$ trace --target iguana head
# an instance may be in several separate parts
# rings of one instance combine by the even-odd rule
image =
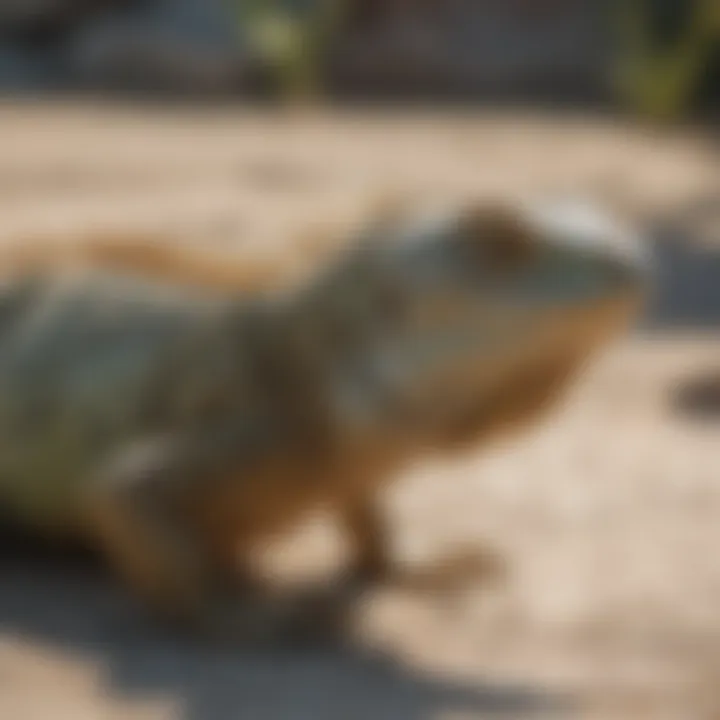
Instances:
[[[406,438],[440,446],[473,438],[532,418],[553,400],[590,355],[627,326],[640,306],[649,277],[648,262],[637,240],[597,212],[573,206],[504,207],[487,205],[433,212],[426,217],[398,218],[370,229],[353,248],[308,294],[313,322],[307,338],[325,358],[325,375],[338,428],[353,437]]]

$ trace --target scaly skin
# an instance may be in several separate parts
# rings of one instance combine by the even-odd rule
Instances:
[[[396,217],[377,222],[310,281],[285,291],[232,293],[232,273],[182,259],[171,251],[133,249],[124,254],[106,242],[100,251],[80,253],[85,262],[61,262],[39,253],[9,266],[0,296],[0,495],[3,511],[31,531],[54,539],[75,538],[99,549],[149,609],[185,627],[247,642],[294,637],[329,620],[323,613],[360,580],[378,579],[389,570],[386,529],[375,505],[379,492],[404,466],[426,454],[476,446],[536,421],[555,405],[586,360],[629,324],[642,300],[647,275],[644,259],[612,229],[529,209],[469,205],[426,218]],[[325,507],[336,513],[354,547],[354,561],[338,591],[311,591],[285,600],[260,592],[249,571],[254,551],[268,539],[292,529],[308,512]]]

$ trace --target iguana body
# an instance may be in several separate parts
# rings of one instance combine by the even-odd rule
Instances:
[[[80,270],[36,263],[10,274],[0,297],[0,503],[20,523],[52,537],[76,537],[96,546],[149,606],[182,622],[247,638],[288,631],[297,620],[293,610],[256,595],[242,567],[267,538],[289,530],[311,510],[328,507],[342,520],[355,547],[354,576],[375,577],[387,568],[386,537],[375,507],[376,494],[407,463],[425,454],[477,443],[535,419],[552,404],[590,354],[626,325],[638,306],[646,280],[644,262],[609,229],[571,219],[564,224],[536,212],[472,206],[423,219],[401,218],[372,226],[354,246],[307,283],[282,293],[218,294],[185,276],[154,277],[121,264],[88,263]]]

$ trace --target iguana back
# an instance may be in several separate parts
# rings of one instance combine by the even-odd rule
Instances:
[[[214,353],[211,329],[229,303],[200,292],[105,272],[82,273],[9,280],[0,291],[0,496],[13,512],[29,522],[47,525],[73,523],[80,496],[96,469],[115,448],[151,432],[176,417],[191,378],[182,378],[185,368],[203,366],[203,377],[209,379],[223,358]]]

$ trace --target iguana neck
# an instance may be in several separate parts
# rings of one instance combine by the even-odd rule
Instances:
[[[391,406],[386,388],[379,387],[375,378],[363,370],[368,357],[380,340],[375,333],[381,319],[372,315],[382,303],[354,303],[357,291],[368,296],[378,279],[371,277],[357,278],[352,271],[357,269],[346,265],[305,291],[301,290],[275,308],[275,320],[261,325],[272,338],[268,346],[270,355],[277,357],[284,369],[278,374],[291,378],[296,392],[300,389],[305,402],[314,408],[315,417],[321,417],[328,442],[337,453],[358,452],[368,455],[377,454],[397,457],[414,456],[416,439],[411,438],[401,423],[396,423],[390,413]],[[359,289],[352,281],[364,281]]]
[[[330,399],[324,376],[324,366],[316,356],[312,332],[286,303],[264,298],[251,301],[240,299],[227,309],[220,324],[222,335],[221,344],[228,348],[227,337],[234,338],[229,348],[244,383],[250,383],[248,405],[268,413],[279,424],[289,429],[288,439],[317,448],[326,447],[332,443],[333,424],[329,404]]]

